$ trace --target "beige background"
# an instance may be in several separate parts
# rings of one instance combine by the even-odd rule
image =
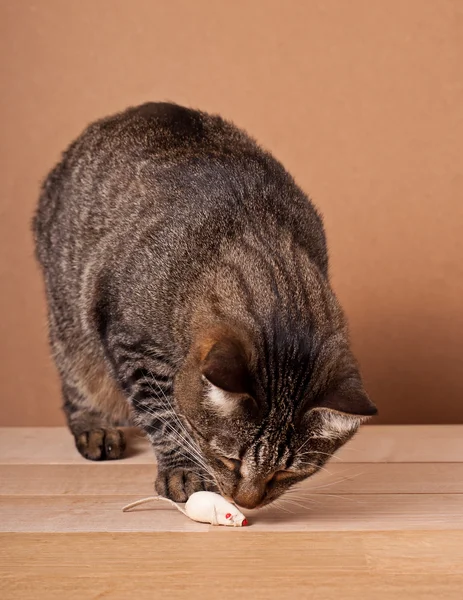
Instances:
[[[350,319],[353,338],[370,394],[380,407],[382,423],[463,423],[463,189],[462,168],[463,0],[262,0],[258,1],[98,0],[0,0],[1,101],[0,337],[1,425],[62,424],[57,378],[48,354],[42,284],[33,258],[29,225],[40,181],[67,144],[90,120],[147,100],[171,100],[223,114],[245,128],[280,158],[324,213],[330,246],[333,282]]]

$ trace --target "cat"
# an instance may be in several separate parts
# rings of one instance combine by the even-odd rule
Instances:
[[[118,427],[129,422],[142,428],[153,446],[158,466],[156,492],[179,503],[198,490],[213,490],[246,509],[268,505],[296,483],[315,473],[377,410],[366,393],[349,342],[346,319],[329,283],[327,247],[322,218],[282,165],[243,131],[220,117],[169,103],[148,103],[94,122],[73,142],[43,183],[33,226],[37,258],[42,268],[47,298],[50,344],[61,382],[64,411],[79,452],[88,460],[121,459],[125,448],[124,434]]]

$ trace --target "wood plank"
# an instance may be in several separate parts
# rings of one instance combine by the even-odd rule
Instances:
[[[463,583],[463,534],[459,532],[407,532],[295,534],[257,533],[253,535],[227,535],[217,532],[187,536],[180,534],[0,534],[0,591],[7,600],[51,600],[93,598],[108,598],[122,600],[136,596],[140,600],[162,598],[195,600],[251,598],[258,600],[293,599],[356,600],[360,597],[388,600],[393,597],[426,600],[442,597],[448,600],[460,600]]]
[[[0,500],[0,532],[74,532],[111,531],[115,532],[132,531],[170,531],[195,532],[208,531],[210,526],[192,521],[166,503],[157,502],[128,513],[122,513],[122,506],[139,499],[133,496],[42,496],[36,497],[2,496]]]
[[[460,599],[463,582],[463,427],[392,427],[368,426],[318,474],[277,504],[261,511],[247,511],[251,527],[240,529],[216,528],[193,522],[165,503],[152,503],[125,514],[120,508],[141,496],[152,494],[156,469],[151,449],[136,431],[129,431],[135,446],[126,460],[93,464],[80,457],[66,428],[0,430],[0,532],[0,572],[0,597],[15,600],[78,598],[145,598],[195,599],[250,597],[264,599],[358,600],[359,594],[368,598]]]
[[[154,464],[129,464],[114,461],[79,465],[0,465],[0,495],[86,495],[90,496],[103,495],[134,495],[146,496],[154,494],[154,482],[156,475],[156,468]],[[333,461],[326,468],[298,486],[298,495],[304,497],[314,494],[376,494],[463,493],[463,463],[405,463],[345,464]]]
[[[79,464],[86,465],[90,463],[81,456],[75,448],[74,440],[67,427],[44,427],[38,428],[6,427],[0,429],[0,464]],[[138,430],[131,428],[125,430],[127,436],[128,448],[125,456],[120,462],[131,464],[154,464],[154,454],[147,441]]]
[[[335,456],[344,463],[411,462],[463,462],[463,425],[433,426],[391,426],[369,425],[363,427],[359,433]],[[65,427],[50,428],[0,428],[0,464],[87,464],[86,460],[81,457],[75,449],[72,437]],[[138,431],[129,429],[129,449],[128,456],[122,460],[124,464],[154,464],[153,452],[146,441]]]
[[[371,494],[367,495],[321,495],[308,498],[287,499],[280,506],[274,505],[260,511],[245,511],[252,526],[240,530],[246,535],[262,531],[333,531],[440,530],[463,530],[463,494]],[[184,531],[195,532],[209,530],[208,526],[192,522],[179,512],[162,502],[155,502],[124,514],[120,510],[125,504],[137,500],[140,496],[40,496],[34,497],[12,496],[0,496],[0,532],[66,532],[137,531],[141,532],[160,531]]]
[[[277,505],[261,511],[246,511],[253,531],[384,531],[392,530],[401,531],[422,529],[435,530],[463,530],[463,494],[391,494],[347,495],[320,495],[309,498],[297,497],[293,502],[290,497],[281,502],[281,508]]]
[[[360,432],[347,444],[340,451],[338,455],[343,462],[422,462],[426,463],[439,462],[463,462],[463,425],[418,425],[414,426],[402,425],[395,426],[381,425],[368,425],[361,428]]]
[[[146,496],[154,494],[154,483],[156,475],[156,464],[126,464],[119,461],[97,463],[62,465],[0,465],[0,478],[1,484],[0,495],[37,495],[87,495],[91,496],[104,495],[135,495]]]

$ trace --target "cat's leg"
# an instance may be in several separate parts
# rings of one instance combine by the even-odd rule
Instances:
[[[216,490],[216,486],[207,464],[187,426],[176,412],[173,391],[173,382],[175,370],[159,352],[158,356],[152,349],[149,356],[134,352],[134,345],[125,345],[124,351],[115,351],[117,368],[121,386],[125,389],[130,403],[134,420],[145,432],[153,447],[157,459],[158,471],[155,486],[157,493],[176,502],[184,502],[195,492],[203,490]]]
[[[131,398],[132,409],[136,415],[137,421],[144,430],[153,447],[157,459],[158,471],[155,486],[157,493],[178,502],[185,502],[193,493],[203,490],[215,490],[216,486],[208,467],[196,443],[179,416],[175,412],[172,394],[172,383],[166,380],[159,382],[149,376],[138,380]]]
[[[110,419],[99,410],[89,405],[89,400],[72,384],[62,382],[63,406],[69,428],[74,437],[76,446],[81,455],[87,459],[97,461],[118,459],[122,457],[126,446],[124,435],[122,431],[113,427]]]
[[[205,490],[216,491],[217,487],[196,445],[189,436],[179,429],[179,434],[183,437],[182,441],[178,441],[166,432],[159,428],[159,424],[154,421],[148,426],[148,436],[156,454],[158,470],[155,486],[157,493],[176,502],[185,502],[195,492]]]
[[[123,432],[114,427],[127,423],[130,412],[127,402],[104,360],[99,349],[83,338],[79,330],[74,330],[71,335],[67,329],[59,325],[61,320],[66,323],[53,303],[53,297],[48,296],[48,307],[49,340],[54,361],[60,378],[63,403],[62,407],[65,414],[68,426],[74,438],[77,449],[84,458],[96,461],[122,458],[126,445]]]

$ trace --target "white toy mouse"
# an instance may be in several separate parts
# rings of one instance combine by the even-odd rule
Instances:
[[[192,494],[183,507],[171,500],[161,496],[155,496],[142,499],[128,505],[123,508],[124,513],[125,512],[143,503],[155,500],[167,501],[191,519],[198,522],[235,527],[247,526],[248,522],[245,516],[239,511],[235,505],[229,502],[219,495],[213,492],[204,491],[200,491]]]

